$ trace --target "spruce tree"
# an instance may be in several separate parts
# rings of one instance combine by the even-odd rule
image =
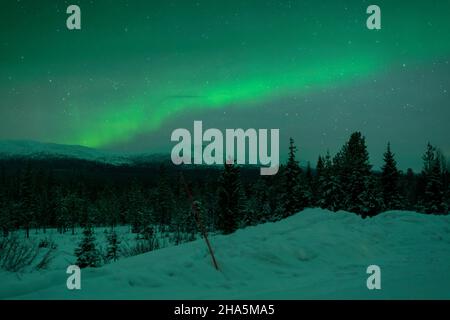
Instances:
[[[100,266],[100,258],[99,252],[96,248],[95,241],[95,236],[93,231],[90,225],[87,225],[84,229],[83,234],[83,238],[79,246],[75,251],[76,258],[77,256],[76,265],[81,268],[92,267],[96,267]]]
[[[435,159],[436,148],[433,146],[428,141],[426,151],[422,158],[423,160],[423,168],[422,172],[425,176],[431,173]]]
[[[129,192],[127,194],[127,204],[128,206],[126,210],[126,216],[131,225],[131,232],[137,234],[141,232],[144,226],[142,210],[145,206],[145,202],[144,197],[141,186],[136,182],[138,181],[133,181],[130,188]]]
[[[306,196],[302,193],[306,190],[302,189],[301,178],[302,171],[295,156],[297,149],[292,138],[290,138],[289,152],[288,156],[288,160],[284,170],[283,202],[284,217],[289,216],[299,211],[303,210],[306,205]]]
[[[239,167],[233,163],[226,163],[219,181],[218,192],[218,210],[217,229],[226,234],[234,232],[238,227],[239,222],[242,218],[244,201],[240,179]]]
[[[100,195],[98,202],[99,202],[98,209],[103,218],[102,219],[103,221],[107,221],[113,230],[117,224],[119,223],[120,210],[119,199],[115,195],[115,191],[112,186],[107,185]]]
[[[363,214],[368,210],[367,203],[360,195],[364,192],[372,192],[365,189],[374,186],[371,180],[371,166],[369,163],[369,157],[365,141],[365,139],[360,132],[356,132],[351,135],[349,140],[344,146],[336,159],[336,164],[339,177],[339,182],[342,188],[342,197],[343,209],[352,212]]]
[[[382,211],[383,207],[383,196],[382,191],[377,179],[372,175],[367,176],[364,182],[365,183],[365,187],[363,191],[358,198],[358,202],[361,204],[358,212],[363,218],[375,216],[377,214]]]
[[[404,205],[403,203],[403,208],[407,210],[415,210],[417,205],[418,196],[417,187],[417,178],[412,169],[408,168],[405,177],[404,175],[404,180],[403,184],[402,191],[405,196]]]
[[[384,163],[382,167],[381,179],[382,193],[385,211],[386,210],[400,209],[402,206],[399,187],[399,179],[400,173],[397,168],[396,162],[393,153],[391,152],[390,143],[388,143],[386,152],[384,154]]]
[[[82,200],[74,193],[69,193],[60,200],[60,210],[62,210],[66,223],[70,224],[71,234],[74,235],[75,233],[75,228],[80,220],[80,214],[82,207]]]
[[[57,187],[55,194],[56,201],[55,199],[55,222],[59,233],[62,234],[66,232],[66,229],[69,223],[69,218],[68,213],[66,209],[64,198],[65,198],[63,191],[61,187]]]
[[[443,168],[443,187],[445,203],[447,210],[448,211],[450,207],[450,173],[448,167],[449,167],[447,163],[446,159],[443,159],[442,163],[441,161]]]
[[[447,211],[445,202],[443,185],[442,180],[442,175],[440,159],[436,157],[433,162],[431,169],[426,179],[425,194],[424,196],[425,200],[425,213],[446,213]]]
[[[185,215],[183,226],[184,231],[187,237],[187,241],[192,241],[196,239],[196,235],[200,230],[200,223],[206,231],[205,218],[205,210],[203,205],[201,201],[195,200],[192,205],[191,210],[188,210],[189,214]]]
[[[157,203],[156,205],[158,222],[164,225],[169,226],[172,219],[172,215],[175,208],[174,198],[173,196],[171,187],[169,182],[169,178],[165,166],[161,165],[159,173],[159,178],[157,190]]]
[[[106,255],[106,259],[109,261],[117,261],[120,255],[120,244],[121,242],[118,238],[116,231],[112,229],[108,235],[108,246]]]
[[[311,206],[315,205],[315,198],[314,200],[315,189],[314,178],[311,167],[310,163],[308,160],[304,178],[304,182],[303,180],[302,186],[304,190],[305,202],[305,206],[311,207]]]
[[[256,214],[255,218],[257,223],[261,223],[266,222],[272,220],[272,211],[270,203],[270,195],[269,191],[268,182],[267,183],[268,177],[260,177],[255,187],[256,195],[255,193],[256,205]]]
[[[316,180],[318,181],[323,174],[325,168],[325,164],[324,159],[323,157],[319,155],[318,160],[316,166]],[[317,185],[317,182],[316,183]]]
[[[36,223],[37,213],[37,203],[35,186],[33,176],[33,172],[29,163],[27,166],[21,176],[19,188],[20,200],[20,217],[21,223],[25,229],[26,234],[26,238],[29,238],[29,232],[32,225]]]
[[[243,224],[244,226],[251,225],[255,225],[266,222],[272,220],[272,213],[269,200],[269,193],[268,186],[266,181],[267,177],[259,177],[253,188],[253,193],[249,198],[245,212],[245,220]]]
[[[318,179],[318,183],[317,190],[318,196],[317,205],[322,208],[334,211],[341,209],[341,201],[342,197],[341,195],[342,189],[340,185],[340,181],[336,171],[336,165],[334,165],[330,155],[328,150],[325,158],[320,158],[322,163],[319,162]]]
[[[419,209],[427,213],[447,213],[447,207],[445,201],[445,192],[443,184],[444,180],[441,161],[442,161],[442,157],[436,148],[429,143],[428,142],[426,151],[423,157],[423,168],[421,177],[422,193]]]
[[[11,205],[6,200],[6,198],[2,191],[1,193],[0,191],[0,228],[2,232],[2,236],[7,237],[9,234],[12,228]]]
[[[324,208],[324,199],[325,171],[325,161],[323,156],[319,155],[316,165],[315,187],[315,196],[314,194],[315,201],[315,205]]]

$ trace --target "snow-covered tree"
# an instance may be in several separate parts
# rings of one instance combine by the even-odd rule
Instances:
[[[372,175],[368,175],[370,176],[365,177],[364,185],[365,185],[363,192],[359,195],[357,203],[360,206],[355,209],[362,217],[371,217],[377,214],[382,211],[384,205],[383,200],[383,195],[377,179]]]
[[[442,181],[442,176],[440,159],[436,158],[426,178],[425,195],[424,193],[425,205],[425,209],[426,213],[446,213],[447,210],[445,202],[443,186]]]
[[[254,225],[268,221],[272,220],[272,212],[269,200],[269,188],[265,177],[259,177],[257,181],[253,187],[253,193],[247,202],[247,209],[246,211],[248,216],[246,225]]]
[[[448,209],[445,199],[445,190],[444,186],[445,176],[445,170],[443,170],[442,165],[443,158],[440,152],[428,142],[426,151],[423,157],[423,161],[424,161],[421,179],[423,187],[423,193],[420,200],[419,209],[427,213],[447,213]]]
[[[10,232],[13,228],[13,218],[14,206],[8,202],[4,201],[5,197],[4,195],[0,193],[0,227],[2,236],[8,236]]]
[[[341,195],[342,189],[340,183],[340,181],[334,166],[329,152],[327,151],[326,157],[320,157],[318,161],[317,186],[317,205],[324,209],[328,209],[332,211],[336,211],[341,209]]]
[[[314,205],[316,206],[320,206],[320,202],[322,198],[322,193],[321,195],[322,189],[321,182],[323,178],[325,167],[324,157],[320,155],[319,156],[316,165],[316,174],[313,180],[313,187],[314,185],[313,192],[313,197]]]
[[[157,192],[156,215],[159,223],[165,225],[169,225],[172,219],[172,215],[174,211],[175,207],[175,203],[166,168],[162,165],[160,168],[158,185]]]
[[[315,188],[314,177],[312,171],[310,162],[308,160],[304,178],[302,185],[303,190],[304,188],[305,206],[306,206],[310,207],[314,205],[315,205],[315,200],[314,196]]]
[[[425,175],[430,174],[432,170],[436,156],[436,148],[428,142],[427,145],[426,150],[422,158],[423,160],[423,168],[422,173]]]
[[[72,235],[74,235],[77,224],[79,224],[81,216],[81,213],[83,209],[83,200],[73,192],[67,194],[59,199],[59,209],[65,226],[70,225]]]
[[[339,177],[339,182],[342,188],[342,197],[343,209],[354,213],[362,214],[366,204],[362,199],[361,194],[366,191],[367,187],[372,185],[368,179],[371,174],[371,166],[369,163],[369,157],[365,141],[365,139],[360,132],[356,132],[351,135],[349,140],[344,146],[336,159],[335,168]]]
[[[100,256],[99,252],[96,247],[95,242],[95,236],[93,230],[89,224],[84,229],[83,234],[83,238],[78,248],[75,249],[75,256],[77,257],[76,264],[78,266],[81,268],[92,267],[96,267],[100,266]]]
[[[108,225],[110,225],[113,230],[119,221],[120,212],[119,199],[115,195],[115,190],[113,190],[111,186],[106,186],[100,195],[98,202],[98,211],[102,221],[107,221]]]
[[[225,234],[233,233],[238,228],[238,224],[242,216],[244,203],[244,199],[240,179],[239,167],[233,163],[226,163],[219,181],[218,192],[218,208],[217,229],[221,231]]]
[[[109,261],[117,261],[120,255],[120,243],[121,243],[115,230],[111,230],[107,237],[108,243],[108,245],[106,255],[106,259]]]
[[[20,177],[19,191],[20,199],[20,220],[21,224],[24,228],[26,233],[26,237],[29,238],[29,232],[31,227],[36,224],[36,219],[38,215],[38,211],[37,194],[35,189],[35,185],[33,177],[33,172],[31,166],[28,164],[25,169],[22,173]]]
[[[403,178],[402,189],[402,194],[404,195],[404,199],[402,209],[404,209],[412,211],[416,209],[418,198],[418,179],[417,177],[411,168],[408,168]]]
[[[393,152],[391,152],[390,143],[388,143],[386,152],[384,154],[384,163],[382,167],[381,180],[381,184],[383,197],[384,207],[385,210],[399,209],[402,207],[402,203],[399,186],[399,181],[400,173],[397,167]]]
[[[284,181],[282,201],[283,202],[284,216],[288,216],[302,210],[306,207],[307,203],[307,196],[304,184],[302,182],[302,171],[296,159],[296,155],[297,149],[292,138],[290,138],[289,152],[288,156],[288,160],[286,165],[284,169]]]

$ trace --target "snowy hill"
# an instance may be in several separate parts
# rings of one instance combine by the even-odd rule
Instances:
[[[34,141],[22,140],[8,140],[4,141],[0,141],[0,158],[6,158],[23,157],[36,159],[55,158],[72,158],[107,163],[115,165],[160,161],[166,157],[160,155],[121,153],[116,153],[75,145],[66,145],[50,143],[43,143]]]
[[[65,268],[41,273],[25,274],[19,279],[13,274],[0,274],[1,283],[0,298],[59,299],[165,299],[213,299],[217,298],[270,299],[284,298],[291,299],[450,299],[450,216],[434,216],[408,212],[392,211],[364,220],[354,214],[343,212],[334,213],[319,209],[308,209],[285,220],[247,228],[227,236],[215,236],[211,239],[221,271],[217,272],[213,267],[203,240],[124,259],[97,269],[83,269],[82,274],[82,289],[78,291],[67,291]],[[369,291],[366,286],[366,268],[373,264],[380,266],[382,290]]]

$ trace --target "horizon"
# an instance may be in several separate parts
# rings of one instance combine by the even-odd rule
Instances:
[[[171,156],[171,150],[156,152],[149,151],[145,152],[131,151],[116,151],[108,149],[96,148],[80,145],[62,144],[58,143],[24,139],[10,139],[6,140],[0,140],[0,144],[3,142],[14,143],[18,143],[22,142],[27,143],[33,143],[43,145],[49,145],[73,147],[85,148],[93,151],[106,153],[112,156],[122,156],[126,157],[141,156],[167,156],[168,160]],[[310,169],[316,170],[317,160],[319,156],[325,156],[326,152],[316,156],[316,161],[313,162],[299,158],[299,154],[297,151],[297,160],[302,168],[306,169],[309,161]],[[414,173],[420,173],[423,169],[423,165],[417,168],[400,166],[397,160],[397,167],[405,174],[408,169],[412,169]],[[284,166],[287,159],[288,149],[286,148],[285,152],[280,151],[280,165]],[[381,172],[381,165],[379,166],[372,164],[370,150],[369,152],[370,163],[372,166],[372,171],[377,172]],[[221,166],[220,164],[213,165],[201,164],[200,167],[206,167],[210,166],[214,167]],[[450,165],[450,159],[445,157],[447,169]],[[243,167],[255,167],[259,164],[254,165],[250,164],[244,164]],[[330,153],[332,159],[336,153]],[[423,154],[419,156],[422,162],[423,162],[422,158]],[[193,164],[185,164],[189,166]],[[437,150],[441,151],[438,147]],[[0,153],[1,155],[1,148]],[[394,156],[395,158],[395,151]]]

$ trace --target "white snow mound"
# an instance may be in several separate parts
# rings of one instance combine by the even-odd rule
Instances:
[[[308,209],[279,222],[265,224],[240,230],[228,236],[213,236],[211,240],[220,268],[220,273],[214,269],[205,244],[202,239],[179,246],[158,250],[150,253],[121,260],[97,269],[82,269],[82,288],[78,291],[67,290],[65,269],[50,271],[40,274],[25,274],[21,278],[0,276],[1,285],[0,298],[24,299],[317,299],[450,299],[450,216],[435,216],[402,211],[390,211],[369,219],[362,219],[355,214],[344,212],[334,213],[319,209]],[[365,284],[369,276],[366,272],[368,265],[378,265],[381,269],[381,290],[369,290]]]

